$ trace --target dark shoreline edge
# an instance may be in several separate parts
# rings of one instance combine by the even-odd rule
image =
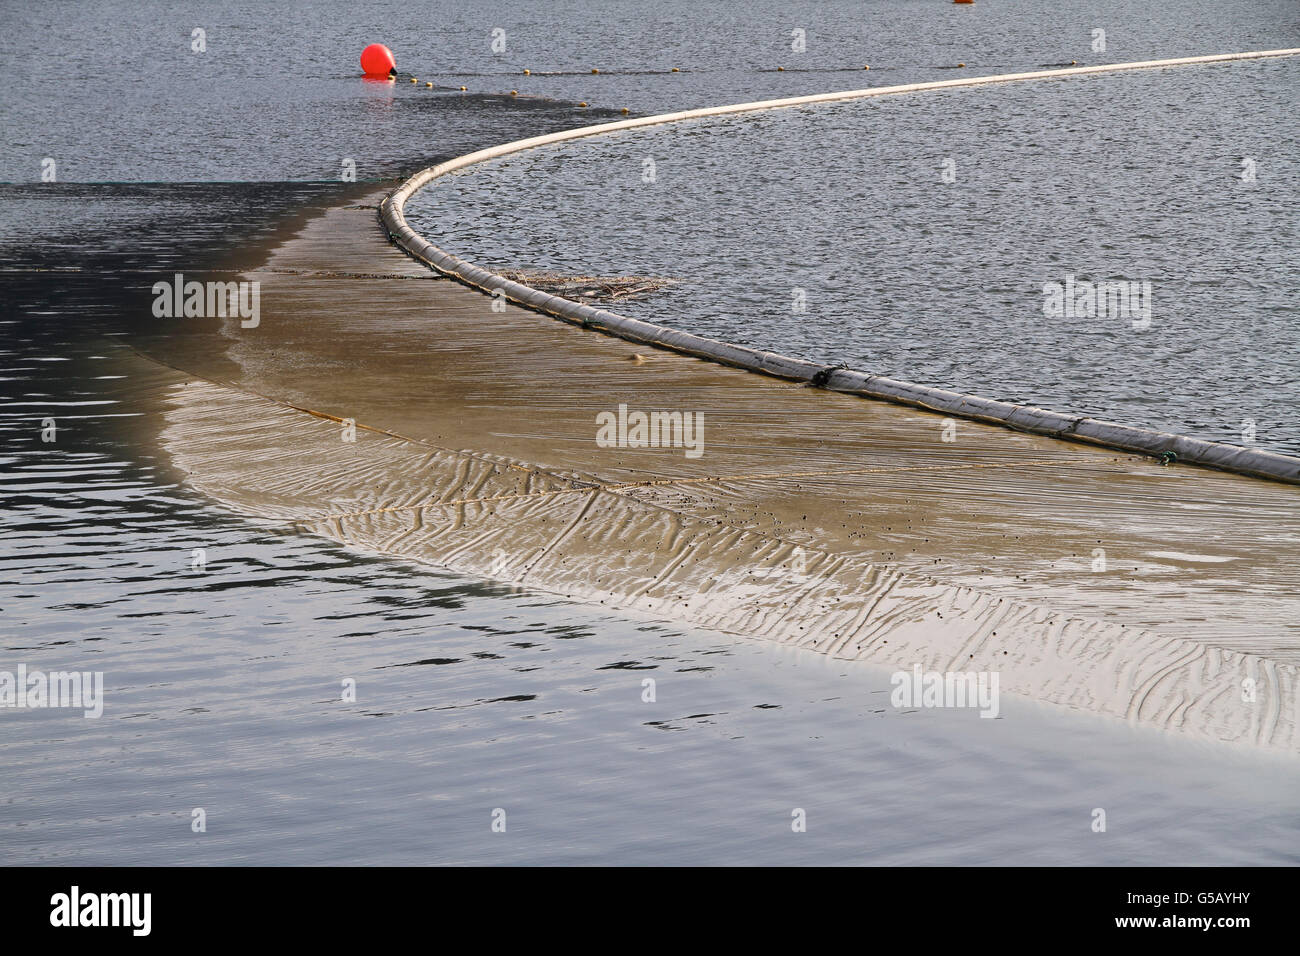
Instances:
[[[988,76],[834,93],[686,111],[593,126],[520,141],[473,153],[417,173],[381,201],[378,216],[391,241],[413,258],[466,285],[489,294],[498,294],[518,305],[582,327],[641,344],[787,380],[1040,435],[1146,455],[1167,463],[1191,464],[1247,476],[1300,485],[1300,458],[1296,457],[979,397],[735,345],[631,318],[537,290],[469,263],[433,245],[409,227],[403,214],[404,201],[429,182],[455,170],[526,149],[602,133],[688,119],[871,96],[1000,82],[1294,55],[1300,50],[1273,50]]]

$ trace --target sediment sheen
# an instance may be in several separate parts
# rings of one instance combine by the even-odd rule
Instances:
[[[286,523],[365,551],[394,555],[549,591],[576,600],[636,610],[693,625],[790,644],[840,658],[939,671],[997,671],[1004,691],[1074,708],[1219,738],[1296,749],[1296,667],[1209,644],[1070,614],[974,588],[955,586],[848,555],[834,554],[643,501],[619,487],[584,483],[486,456],[434,450],[413,441],[361,429],[354,443],[340,441],[339,425],[207,382],[179,384],[171,397],[166,442],[199,489],[249,514]],[[1255,702],[1243,699],[1246,680],[1253,682]]]
[[[187,370],[165,393],[162,442],[194,487],[240,512],[376,552],[698,626],[767,639],[900,670],[996,671],[1007,693],[1197,736],[1300,751],[1297,713],[1300,493],[1284,484],[1174,466],[968,421],[953,438],[938,414],[806,387],[666,352],[639,355],[632,343],[560,324],[433,276],[391,246],[363,202],[316,217],[247,278],[262,281],[262,322],[251,330],[230,319],[215,334],[153,343],[152,355]],[[690,459],[678,448],[603,447],[596,442],[596,415],[619,406],[701,412],[705,453]]]

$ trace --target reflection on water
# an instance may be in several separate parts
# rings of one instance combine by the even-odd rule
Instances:
[[[106,711],[97,721],[63,710],[3,711],[6,796],[0,803],[0,844],[5,862],[151,863],[538,862],[737,863],[1296,863],[1298,768],[1284,758],[1203,745],[1003,698],[1000,720],[981,720],[973,710],[898,711],[889,705],[889,673],[747,639],[687,630],[356,553],[289,529],[218,514],[150,451],[149,424],[168,376],[122,360],[114,345],[64,347],[60,356],[22,340],[3,358],[13,397],[4,414],[4,511],[0,524],[0,599],[5,625],[0,667],[103,671]],[[34,416],[52,413],[62,423],[57,443],[41,443]],[[1109,814],[1105,836],[1089,829],[1097,806]],[[807,834],[789,829],[795,807],[807,813]],[[207,833],[189,829],[195,807],[206,811]],[[506,811],[507,833],[489,828],[497,808]]]
[[[616,615],[352,552],[328,542],[220,513],[192,493],[155,449],[159,396],[172,374],[122,361],[121,334],[149,327],[147,287],[161,274],[239,264],[295,210],[348,198],[335,184],[73,186],[69,180],[334,179],[341,156],[357,156],[359,178],[388,175],[442,156],[586,120],[593,114],[467,97],[423,98],[355,83],[341,64],[363,40],[354,6],[228,8],[224,23],[209,24],[209,58],[192,57],[185,41],[196,24],[150,7],[113,4],[32,8],[0,31],[5,64],[38,47],[62,58],[62,84],[40,70],[7,77],[0,179],[34,181],[43,155],[59,158],[60,184],[0,188],[0,489],[0,666],[104,671],[106,713],[95,721],[60,710],[0,710],[0,862],[97,864],[542,862],[1297,863],[1294,762],[1203,745],[1005,700],[998,721],[964,711],[897,712],[888,706],[889,674],[796,650]],[[858,3],[826,6],[839,29],[810,32],[812,67],[911,49],[890,80],[931,78],[920,69],[975,47],[1010,69],[1068,58],[1100,14],[1126,23],[1122,4],[1016,7],[955,29],[940,4],[904,4],[863,15]],[[731,30],[696,5],[645,12],[644,25],[688,71],[671,79],[601,74],[600,101],[648,110],[828,88],[824,72],[756,73],[786,42],[786,4],[771,4]],[[366,7],[395,32],[391,44],[422,69],[505,74],[485,53],[490,19],[510,14],[512,55],[572,70],[571,77],[508,80],[525,92],[596,100],[586,62],[605,4],[572,2],[521,12],[510,7]],[[1116,53],[1127,58],[1279,45],[1273,9],[1192,2],[1145,10]],[[599,30],[611,61],[658,69],[644,33]],[[159,49],[170,51],[145,81],[121,67]],[[1092,808],[1107,808],[1109,832],[1091,833]],[[807,811],[808,833],[790,832],[793,808]],[[493,809],[507,811],[507,833],[490,832]],[[190,830],[195,808],[206,810],[207,833]],[[55,419],[56,440],[42,441],[43,419]]]
[[[215,515],[158,462],[125,460],[120,443],[97,437],[102,416],[149,408],[151,382],[88,377],[83,402],[96,393],[111,404],[83,408],[59,450],[41,448],[23,428],[6,431],[3,549],[4,666],[102,670],[107,710],[99,721],[52,709],[3,712],[6,797],[0,804],[0,844],[5,862],[151,863],[534,862],[1223,863],[1296,862],[1296,768],[1004,699],[1001,720],[983,721],[972,711],[896,711],[888,705],[889,674],[777,646],[664,626],[352,553],[323,541]],[[112,375],[112,357],[78,360],[84,371]],[[1109,833],[1091,833],[1091,810],[1107,808]],[[808,833],[790,832],[791,811],[807,811]],[[205,809],[207,833],[191,833],[191,812]],[[489,829],[496,807],[508,814],[505,835]],[[343,701],[344,680],[355,680],[356,702]],[[655,681],[653,702],[644,701],[646,677]]]

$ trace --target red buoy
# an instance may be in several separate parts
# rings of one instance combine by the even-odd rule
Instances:
[[[395,68],[395,59],[390,49],[382,44],[375,43],[368,46],[362,51],[360,58],[360,64],[367,77],[387,77]]]

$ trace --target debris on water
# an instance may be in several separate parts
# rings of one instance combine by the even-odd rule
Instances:
[[[666,277],[643,276],[605,276],[571,275],[550,271],[513,271],[501,273],[502,277],[550,294],[572,299],[607,302],[642,297],[659,291],[677,281]]]

